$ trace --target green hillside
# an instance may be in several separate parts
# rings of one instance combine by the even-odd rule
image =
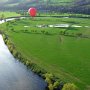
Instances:
[[[81,0],[3,0],[5,1],[1,0],[0,3],[5,2],[6,2],[6,7],[7,5],[10,6],[8,5],[13,6],[16,5],[18,2],[18,5],[23,4],[28,5],[26,4],[31,5],[35,5],[36,6],[41,4],[42,5],[48,4],[49,5],[61,5],[66,6],[64,5],[69,5],[73,4],[74,6],[75,2],[79,2],[80,5],[81,1],[83,3],[89,2],[86,4],[90,4],[89,0],[83,0],[85,1]],[[78,5],[77,3],[76,5]],[[13,5],[11,5],[11,4],[12,4]]]
[[[21,9],[25,10],[29,9],[27,8],[34,6],[32,7],[37,7],[38,10],[44,10],[49,11],[53,12],[51,11],[59,12],[63,12],[67,13],[68,12],[73,13],[77,13],[90,14],[90,1],[88,0],[7,0],[9,1],[5,0],[3,5],[2,1],[3,3],[3,1],[4,0],[0,1],[0,3],[2,3],[0,6],[1,11],[2,9],[5,10],[17,10],[15,11],[19,10],[23,10]]]
[[[59,0],[61,1],[57,0],[39,0],[41,1],[38,0],[38,3],[37,0],[29,0],[31,1],[27,0],[22,1],[24,0],[18,0],[18,4],[23,4],[21,3],[26,4],[28,3],[28,5],[32,5],[36,6],[40,4],[45,5],[45,4],[52,5],[68,5],[74,1],[75,0]],[[12,6],[16,4],[14,3],[10,3],[9,2],[8,7],[9,5]],[[17,2],[16,3],[17,5]],[[11,5],[11,4],[12,4],[13,5]]]

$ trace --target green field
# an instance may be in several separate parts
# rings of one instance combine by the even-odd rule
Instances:
[[[30,18],[23,19],[21,20],[16,20],[11,22],[7,22],[10,24],[5,24],[1,25],[1,28],[5,29],[6,32],[9,36],[11,40],[15,45],[18,50],[19,51],[26,57],[30,59],[31,61],[35,63],[39,66],[52,73],[61,79],[67,82],[74,82],[80,89],[81,90],[87,90],[84,88],[89,88],[88,90],[90,89],[90,37],[89,39],[90,33],[90,21],[89,19],[79,18],[58,18],[46,17],[44,18],[36,18],[33,20]],[[53,25],[55,24],[69,24],[69,27],[56,28],[52,27],[47,27],[47,25]],[[80,27],[73,27],[73,25],[82,26]],[[36,26],[41,25],[44,26],[41,28]]]
[[[6,13],[6,11],[4,12],[0,11],[0,16],[1,18],[3,14],[4,16],[4,18],[17,16],[20,16],[20,14],[18,14],[15,12],[11,12],[7,11]]]

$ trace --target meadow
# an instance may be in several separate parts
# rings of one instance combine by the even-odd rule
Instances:
[[[90,20],[87,18],[63,18],[41,17],[37,17],[33,19],[31,18],[27,18],[20,20],[16,20],[8,22],[0,26],[0,28],[4,29],[5,31],[8,35],[11,41],[13,42],[17,49],[19,51],[26,57],[30,59],[31,61],[35,63],[42,68],[53,74],[61,79],[66,82],[72,82],[76,84],[80,89],[81,90],[85,90],[85,88],[89,88],[90,90],[90,36]],[[49,27],[49,25],[57,25],[60,24],[67,24],[70,26],[68,27]]]
[[[12,17],[16,16],[20,16],[21,15],[16,13],[16,12],[4,11],[0,11],[0,17],[2,17],[2,14],[4,18]]]

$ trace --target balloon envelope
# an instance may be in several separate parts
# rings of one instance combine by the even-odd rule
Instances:
[[[36,8],[30,8],[28,11],[30,15],[30,16],[35,17],[37,12]]]

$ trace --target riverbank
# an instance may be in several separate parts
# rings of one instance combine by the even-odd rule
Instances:
[[[16,59],[15,59],[11,53],[10,52],[7,46],[5,44],[2,36],[0,33],[0,90],[45,90],[46,85],[47,85],[44,80],[37,75],[32,72],[32,71],[27,69],[25,65],[24,65]]]
[[[63,83],[52,74],[48,72],[44,69],[43,69],[36,64],[30,61],[32,60],[28,59],[25,57],[19,52],[18,51],[15,47],[11,40],[10,40],[8,36],[4,31],[0,31],[0,34],[2,34],[5,44],[9,47],[8,48],[14,57],[24,64],[26,66],[28,66],[26,67],[35,73],[39,76],[43,78],[45,81],[46,83],[47,81],[47,85],[46,90],[49,90],[47,89],[52,90],[59,90],[57,89],[61,90],[62,86],[63,88],[64,83]],[[17,18],[13,17],[9,19],[6,19],[6,21],[3,20],[3,21],[0,22],[3,23],[17,19],[21,19],[25,17],[15,17]]]
[[[18,53],[18,49],[17,51],[14,45],[10,40],[8,36],[2,31],[0,31],[0,32],[2,35],[5,43],[8,47],[8,48],[14,57],[21,62],[26,66],[27,66],[28,70],[29,69],[38,75],[42,78],[47,82],[47,85],[46,90],[61,90],[64,84],[64,82],[60,81],[60,79],[55,77],[53,74],[49,73],[37,65],[26,58],[24,57],[23,56],[19,51]]]

